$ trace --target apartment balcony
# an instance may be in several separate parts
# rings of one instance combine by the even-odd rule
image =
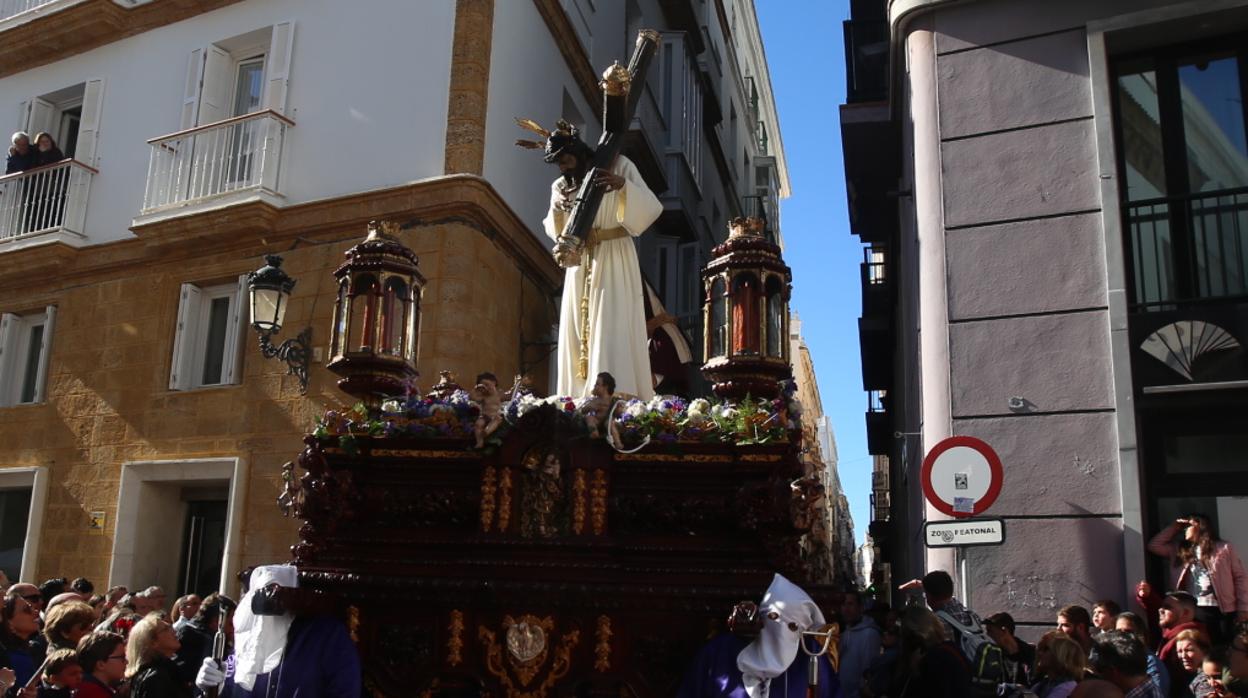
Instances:
[[[872,490],[878,493],[883,492],[887,493],[889,486],[889,473],[885,470],[877,470],[872,472]]]
[[[847,102],[855,103],[887,100],[889,83],[888,65],[889,51],[889,28],[887,19],[877,18],[845,20],[843,24],[847,82]]]
[[[862,315],[891,316],[893,305],[893,284],[889,273],[887,252],[885,247],[877,245],[864,248],[864,259],[860,267],[862,296]]]
[[[86,239],[84,223],[91,181],[98,171],[76,160],[68,159],[54,164],[0,177],[0,252],[8,251],[53,242],[61,242],[76,246]]]
[[[906,193],[898,191],[901,178],[901,136],[899,123],[892,118],[889,106],[885,101],[840,105],[841,138],[851,231],[865,243],[888,242],[895,236],[899,228],[899,198]]]
[[[0,0],[0,78],[63,59],[133,35],[233,4],[241,0]]]
[[[1248,279],[1248,187],[1165,197],[1126,204],[1123,218],[1128,230],[1132,302],[1128,318],[1134,380],[1144,393],[1180,393],[1248,387]]]
[[[143,209],[132,225],[135,234],[152,242],[174,242],[192,237],[209,222],[220,232],[222,226],[243,233],[266,230],[281,205],[281,167],[286,131],[296,123],[273,110],[263,110],[148,140],[151,149]]]
[[[866,419],[868,450],[869,455],[889,455],[893,441],[893,432],[892,417],[887,406],[888,398],[884,391],[873,390],[868,392],[868,408],[866,412]]]

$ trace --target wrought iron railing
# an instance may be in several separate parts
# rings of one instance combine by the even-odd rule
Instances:
[[[27,11],[32,10],[44,5],[50,4],[53,0],[0,0],[0,20],[4,20]]]
[[[60,231],[83,234],[85,213],[91,180],[98,171],[76,160],[68,159],[54,164],[0,177],[0,241],[4,241]]]
[[[151,147],[144,210],[151,211],[246,190],[266,190],[273,193],[279,193],[280,166],[285,135],[294,122],[273,110],[265,110],[148,140]]]
[[[1224,191],[1165,197],[1128,203],[1125,207],[1124,218],[1128,232],[1133,284],[1133,309],[1172,309],[1176,303],[1248,296],[1248,188]]]

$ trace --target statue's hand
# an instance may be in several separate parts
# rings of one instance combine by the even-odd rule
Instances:
[[[555,260],[560,267],[567,268],[579,266],[581,262],[581,253],[579,248],[562,242],[555,246],[552,252]]]

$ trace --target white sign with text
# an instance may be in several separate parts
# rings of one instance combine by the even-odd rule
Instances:
[[[978,519],[976,520],[963,520],[928,522],[925,526],[925,545],[930,548],[995,545],[1004,543],[1005,527],[1002,519]]]

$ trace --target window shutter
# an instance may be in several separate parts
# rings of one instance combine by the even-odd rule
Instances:
[[[55,109],[55,105],[41,98],[38,97],[31,99],[24,130],[29,134],[33,147],[36,136],[39,132],[51,130]]]
[[[199,106],[198,123],[202,125],[216,122],[232,116],[230,112],[229,97],[232,67],[232,59],[229,53],[215,45],[210,45],[207,50],[203,69],[201,97]]]
[[[194,343],[198,331],[201,302],[201,290],[193,284],[183,284],[181,288],[171,367],[170,390],[186,390],[192,386],[191,376],[195,350]]]
[[[271,45],[266,58],[267,83],[263,107],[281,113],[286,113],[289,76],[292,62],[294,20],[273,25],[272,30]]]
[[[247,275],[243,274],[238,277],[238,288],[231,305],[231,313],[230,324],[226,332],[225,350],[223,354],[222,377],[222,384],[239,384],[242,380],[242,347],[246,334],[246,329],[249,317],[249,296],[247,280]]]
[[[94,79],[86,81],[80,121],[76,153],[74,158],[94,168],[102,106],[104,79]]]
[[[5,313],[0,316],[0,406],[8,406],[12,404],[11,394],[13,382],[13,357],[15,353],[16,335],[19,319],[16,315]]]
[[[204,68],[205,53],[204,49],[196,49],[191,52],[188,62],[181,115],[180,130],[192,128],[198,124],[198,111]]]
[[[42,342],[38,364],[33,402],[40,403],[46,401],[47,389],[48,366],[57,310],[56,306],[50,304],[46,309]]]

